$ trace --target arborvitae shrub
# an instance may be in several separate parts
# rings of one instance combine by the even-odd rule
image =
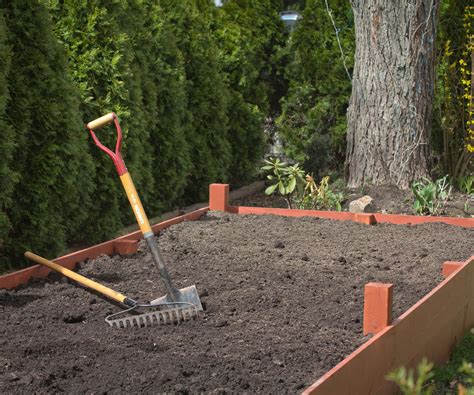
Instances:
[[[292,158],[309,166],[316,161],[310,159],[311,152],[320,151],[329,152],[330,163],[329,167],[340,167],[345,158],[345,134],[346,112],[351,90],[351,82],[346,73],[333,26],[323,1],[307,0],[302,18],[289,38],[288,45],[288,64],[285,75],[289,82],[288,94],[282,99],[282,114],[278,120],[278,130],[283,140],[286,152]],[[333,17],[337,26],[347,66],[350,74],[353,61],[354,41],[351,7],[349,2],[336,1],[330,2]],[[330,136],[330,139],[312,137],[316,134]],[[329,146],[314,146],[330,140]],[[328,169],[307,169],[316,172]]]
[[[152,150],[153,162],[151,173],[155,184],[154,199],[152,205],[156,212],[172,208],[182,199],[190,170],[191,164],[188,141],[186,137],[188,117],[186,89],[187,88],[183,57],[177,46],[175,32],[168,19],[164,17],[164,12],[158,4],[148,6],[146,11],[145,26],[145,39],[138,43],[145,50],[136,51],[137,56],[142,56],[141,67],[147,68],[146,78],[142,85],[145,109],[150,120],[150,145]]]
[[[81,114],[84,124],[111,111],[116,111],[124,127],[124,152],[128,144],[128,120],[130,116],[128,97],[128,87],[125,86],[124,75],[130,72],[128,62],[123,59],[130,47],[128,36],[120,30],[117,20],[125,13],[124,2],[112,2],[97,0],[90,2],[58,2],[52,0],[48,2],[55,24],[55,33],[60,41],[66,46],[71,72],[74,82],[81,94]],[[123,193],[112,160],[89,141],[89,150],[94,162],[95,172],[92,180],[94,187],[94,208],[89,214],[89,225],[85,231],[89,236],[91,241],[99,241],[111,237],[123,224],[122,219],[126,218],[130,224],[132,218],[125,206]],[[116,136],[114,127],[105,127],[98,132],[98,136],[104,145],[114,148]],[[84,129],[81,133],[86,137],[88,131]]]
[[[7,42],[12,52],[10,70],[7,77],[9,94],[5,112],[14,134],[15,145],[10,168],[19,178],[12,195],[13,202],[7,211],[12,227],[5,241],[5,253],[10,265],[18,265],[25,250],[32,249],[37,252],[52,257],[65,247],[68,240],[83,238],[79,235],[91,206],[90,196],[91,186],[89,175],[94,173],[85,146],[85,139],[81,133],[82,125],[78,108],[77,93],[68,76],[65,52],[53,35],[49,15],[42,3],[34,1],[4,1],[1,5],[5,13],[5,20],[9,33]]]
[[[8,93],[7,78],[10,69],[11,53],[10,48],[7,43],[7,30],[4,19],[3,12],[0,11],[0,129],[1,133],[0,144],[0,255],[4,256],[4,245],[11,226],[7,213],[12,204],[12,194],[17,178],[17,174],[12,172],[11,163],[14,146],[14,137],[12,129],[6,120],[6,115],[5,111],[8,98]],[[6,263],[0,261],[0,272],[2,267]]]
[[[263,119],[274,111],[270,102],[276,90],[270,77],[274,72],[276,65],[273,61],[273,54],[283,43],[283,27],[278,15],[278,6],[274,3],[267,1],[256,2],[252,1],[230,1],[217,10],[216,16],[215,33],[218,38],[223,66],[229,84],[231,96],[228,115],[229,119],[229,140],[231,144],[232,159],[230,171],[232,185],[241,185],[252,179],[264,152],[265,140],[263,129]]]
[[[228,180],[231,157],[231,149],[228,137],[228,123],[227,110],[229,102],[229,90],[219,60],[218,46],[210,28],[210,14],[212,5],[210,3],[189,1],[176,2],[168,0],[159,2],[173,26],[178,46],[183,55],[185,73],[187,82],[186,89],[189,113],[186,125],[187,130],[186,135],[190,151],[192,167],[187,181],[186,198],[189,203],[207,199],[208,184],[214,182],[224,182]]]

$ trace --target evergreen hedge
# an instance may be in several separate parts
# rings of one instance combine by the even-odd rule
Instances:
[[[52,33],[49,15],[42,3],[33,1],[2,1],[1,6],[8,31],[5,50],[10,50],[11,62],[3,90],[8,89],[8,95],[4,109],[7,134],[2,133],[2,140],[9,144],[10,154],[2,158],[13,177],[6,180],[7,190],[14,187],[2,210],[11,224],[10,231],[3,235],[1,265],[7,267],[19,265],[23,251],[32,249],[41,254],[54,254],[64,247],[68,240],[74,241],[81,238],[80,232],[87,221],[90,210],[93,185],[89,177],[93,170],[82,129],[77,92],[68,75],[66,57],[64,50]]]
[[[243,55],[258,63],[239,70],[234,68],[222,40],[228,38],[219,24],[232,22],[234,30],[243,17],[222,17],[210,1],[91,0],[87,2],[47,0],[0,1],[0,125],[2,132],[0,143],[0,177],[2,184],[0,191],[0,270],[25,265],[22,256],[24,250],[31,249],[48,257],[56,256],[72,243],[94,243],[112,237],[119,227],[135,222],[111,160],[88,140],[85,123],[110,111],[118,113],[124,132],[124,158],[150,217],[178,205],[207,199],[208,183],[248,179],[257,167],[264,141],[261,123],[269,108],[272,89],[269,82],[272,28],[267,28],[267,35],[254,48],[247,42]],[[114,146],[115,129],[108,127],[97,132],[105,145]],[[248,23],[238,45],[260,33]],[[278,18],[273,6],[270,19],[278,25]],[[240,12],[249,12],[250,2]]]
[[[278,100],[281,93],[279,83],[280,79],[275,76],[280,70],[280,63],[276,61],[275,55],[285,44],[285,38],[283,32],[283,25],[279,17],[280,3],[268,0],[264,0],[257,2],[248,0],[226,2],[217,12],[215,28],[221,55],[221,61],[230,87],[229,126],[229,138],[231,145],[232,157],[230,167],[231,181],[232,185],[241,185],[249,181],[256,171],[255,165],[263,155],[265,146],[265,138],[260,129],[265,117],[278,111]]]
[[[320,178],[330,169],[339,168],[345,157],[346,112],[351,91],[351,82],[347,75],[341,55],[335,31],[325,3],[317,0],[307,0],[302,14],[303,18],[289,38],[287,49],[289,62],[285,71],[289,86],[287,95],[282,99],[282,115],[277,119],[278,130],[283,140],[287,155],[303,164],[305,169],[313,173],[316,178]],[[337,28],[347,67],[350,75],[352,69],[355,44],[354,40],[353,17],[350,3],[342,0],[327,2],[331,7],[330,11]]]

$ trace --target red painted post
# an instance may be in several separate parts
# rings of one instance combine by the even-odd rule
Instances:
[[[443,278],[447,278],[448,277],[453,273],[455,272],[463,266],[464,262],[452,261],[446,261],[443,263],[442,272]]]
[[[209,184],[209,206],[210,210],[227,211],[229,210],[229,184]]]
[[[373,214],[365,213],[355,213],[354,217],[354,221],[357,222],[369,225],[375,225],[377,222],[375,217]]]
[[[394,284],[373,283],[369,283],[365,285],[364,292],[364,307],[363,330],[363,335],[371,334],[375,334],[391,324],[392,318],[393,285]]]

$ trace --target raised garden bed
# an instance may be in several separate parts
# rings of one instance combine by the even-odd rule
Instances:
[[[159,242],[171,272],[179,286],[196,284],[207,309],[202,319],[179,326],[164,326],[132,330],[117,330],[108,327],[103,320],[106,315],[119,309],[86,290],[75,287],[56,275],[51,275],[47,281],[39,280],[12,291],[0,291],[1,325],[0,392],[114,392],[225,392],[245,392],[292,393],[303,390],[369,338],[362,335],[363,292],[365,283],[374,281],[394,283],[394,317],[398,317],[442,280],[441,269],[443,261],[466,260],[472,253],[473,228],[456,227],[440,223],[413,225],[380,224],[371,226],[353,222],[311,218],[292,218],[272,216],[238,215],[212,212],[197,221],[180,223],[162,232]],[[137,254],[130,257],[106,256],[81,264],[82,273],[141,300],[151,299],[165,294],[151,266],[151,258],[142,245]]]

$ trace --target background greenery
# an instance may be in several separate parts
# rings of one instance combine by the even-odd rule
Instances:
[[[24,266],[22,254],[27,248],[52,258],[74,243],[95,243],[112,237],[118,229],[134,221],[111,160],[91,143],[84,126],[86,122],[111,111],[118,113],[124,132],[124,158],[150,217],[174,207],[207,199],[208,183],[229,181],[234,188],[254,179],[266,149],[265,125],[273,125],[282,140],[284,153],[299,162],[319,180],[323,175],[340,173],[345,157],[346,110],[350,94],[354,47],[353,17],[349,2],[341,0],[318,1],[229,0],[217,9],[210,0],[89,0],[81,2],[70,0],[0,0],[0,271]],[[467,71],[471,68],[468,41],[470,32],[466,17],[467,1],[443,0],[438,31],[438,74],[433,148],[439,173],[460,176],[470,171],[467,145],[469,116],[465,96]],[[283,9],[298,9],[304,17],[291,34],[285,30],[278,14]],[[105,144],[114,145],[114,129],[106,128],[98,133]],[[468,160],[456,165],[461,152]]]
[[[208,183],[232,181],[234,186],[245,183],[254,177],[265,148],[262,121],[269,112],[273,98],[272,74],[275,70],[271,58],[279,45],[284,45],[283,26],[278,17],[279,3],[244,1],[217,8],[209,1],[88,0],[83,2],[51,0],[0,0],[0,178],[0,271],[25,265],[21,254],[29,248],[51,258],[73,243],[93,243],[112,237],[118,229],[134,221],[111,160],[92,144],[84,127],[86,122],[112,110],[118,114],[124,131],[124,158],[150,217],[175,206],[207,199]],[[100,140],[113,147],[115,135],[112,127],[99,131]]]

